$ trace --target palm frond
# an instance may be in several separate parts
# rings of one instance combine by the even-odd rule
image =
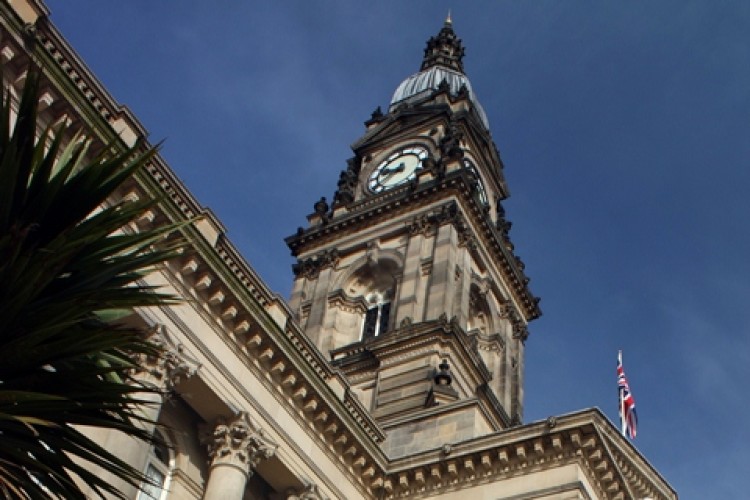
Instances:
[[[143,151],[142,145],[90,159],[87,140],[78,134],[65,144],[66,131],[62,128],[44,130],[38,137],[36,107],[39,75],[30,70],[13,127],[9,94],[4,94],[0,118],[0,496],[15,498],[85,498],[79,486],[83,482],[100,495],[123,496],[111,484],[85,466],[91,462],[133,485],[148,481],[143,474],[81,433],[77,426],[92,426],[120,431],[147,442],[154,442],[144,410],[159,390],[136,383],[131,376],[136,355],[159,355],[159,348],[145,340],[141,331],[112,323],[134,308],[167,304],[176,300],[143,283],[144,276],[175,255],[181,242],[165,244],[167,236],[181,228],[175,224],[140,232],[127,230],[130,223],[154,205],[155,201],[111,202],[114,191],[152,158],[154,150]],[[105,153],[117,150],[115,143],[105,146]]]

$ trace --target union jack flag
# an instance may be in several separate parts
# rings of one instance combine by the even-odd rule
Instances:
[[[624,373],[622,362],[622,352],[619,350],[617,364],[617,378],[619,398],[619,412],[621,424],[621,428],[623,435],[627,435],[631,440],[636,437],[637,429],[637,415],[635,407],[635,401]]]

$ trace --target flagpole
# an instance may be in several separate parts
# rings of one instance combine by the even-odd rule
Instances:
[[[627,425],[625,415],[623,392],[621,389],[618,389],[619,409],[619,413],[621,425],[621,432],[623,436],[627,436]],[[622,358],[622,350],[618,350],[618,357],[619,367],[621,368],[623,367]]]

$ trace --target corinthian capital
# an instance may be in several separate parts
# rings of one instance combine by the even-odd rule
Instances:
[[[316,484],[312,483],[308,483],[304,488],[300,490],[296,490],[292,489],[288,490],[286,494],[287,496],[286,500],[327,500],[328,498],[321,492]]]
[[[233,465],[241,469],[248,474],[252,474],[252,470],[263,460],[270,458],[275,454],[277,444],[264,434],[262,430],[253,426],[245,412],[241,412],[232,419],[219,418],[209,438],[208,449],[211,460],[211,466],[220,465]]]
[[[162,350],[160,356],[148,356],[142,355],[137,361],[139,367],[138,371],[146,375],[146,381],[169,391],[173,390],[180,381],[191,377],[201,365],[186,353],[183,345],[175,343],[169,336],[164,325],[157,324],[148,331],[147,339]]]

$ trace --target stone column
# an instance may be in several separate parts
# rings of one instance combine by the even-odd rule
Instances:
[[[204,500],[242,500],[247,479],[253,474],[253,470],[260,461],[272,457],[275,453],[277,445],[259,429],[252,425],[246,413],[242,412],[231,420],[219,419],[209,438],[208,450],[211,461],[208,481],[204,495]]]
[[[157,388],[159,392],[140,393],[136,397],[148,402],[139,406],[138,410],[145,419],[155,422],[159,415],[164,399],[163,395],[172,392],[180,381],[193,375],[201,365],[185,354],[183,345],[174,342],[169,336],[164,325],[157,324],[149,329],[147,339],[161,348],[162,352],[160,356],[140,356],[134,360],[138,367],[133,375],[134,379],[143,386]],[[118,457],[142,472],[148,459],[150,445],[129,435],[110,429],[82,428],[82,432],[108,450],[115,450]],[[107,476],[109,481],[127,496],[135,496],[136,487],[100,469],[94,472],[101,476]],[[136,424],[142,426],[151,433],[155,425],[142,422]]]

